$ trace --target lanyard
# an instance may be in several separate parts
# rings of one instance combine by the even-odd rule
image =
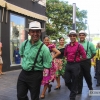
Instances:
[[[89,40],[87,43],[87,47],[86,54],[87,55],[89,43]]]

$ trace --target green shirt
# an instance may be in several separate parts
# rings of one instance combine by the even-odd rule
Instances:
[[[36,59],[36,55],[38,51],[38,48],[39,50],[41,43],[42,45],[42,41],[39,40],[39,41],[34,44],[31,44],[31,42],[29,39],[26,44],[25,49],[24,46],[26,41],[23,42],[20,48],[20,55],[23,56],[22,59],[22,68],[27,71],[33,70],[32,69],[32,67],[34,63],[35,57]],[[52,57],[50,53],[49,48],[44,44],[41,49],[37,59],[37,61],[35,65],[34,70],[43,70],[45,68],[50,68],[51,67]]]
[[[93,44],[94,43],[89,42],[88,44],[88,41],[83,41],[85,42],[80,42],[83,46],[85,50],[87,53],[87,59],[91,59],[92,55],[95,55],[96,54],[96,50]],[[87,49],[87,44],[88,46],[88,52]]]

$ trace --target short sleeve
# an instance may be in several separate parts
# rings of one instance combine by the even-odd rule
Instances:
[[[90,42],[90,49],[92,53],[92,54],[96,54],[96,50],[93,44],[93,43]]]
[[[51,44],[47,47],[51,50],[54,48],[55,48],[57,47],[53,44]]]
[[[52,57],[48,48],[48,46],[47,48],[44,44],[43,55],[43,64],[44,68],[50,68],[51,67]]]
[[[27,40],[23,42],[20,47],[19,52],[19,53],[22,57],[24,52],[23,53],[24,50],[24,46]]]
[[[83,59],[84,59],[88,58],[86,57],[86,53],[84,48],[80,43],[79,46],[80,44],[79,49],[81,51],[79,51]]]

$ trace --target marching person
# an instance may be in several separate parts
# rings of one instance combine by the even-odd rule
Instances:
[[[98,49],[96,50],[96,54],[94,58],[94,61],[96,69],[96,74],[97,82],[96,86],[100,86],[100,41],[98,44]]]
[[[72,30],[70,31],[68,36],[69,36],[71,42],[67,45],[66,45],[64,53],[65,58],[66,56],[67,63],[65,71],[64,79],[65,77],[65,83],[68,88],[70,91],[70,100],[75,100],[76,95],[77,91],[78,78],[80,70],[80,61],[85,60],[86,58],[86,53],[82,45],[80,44],[76,41],[77,39],[77,34],[75,30]]]
[[[57,58],[56,56],[55,63],[56,63],[58,68],[57,67],[56,75],[56,79],[57,85],[55,89],[53,90],[59,90],[61,87],[60,80],[60,76],[62,76],[62,78],[65,72],[65,67],[66,61],[64,57],[65,41],[66,40],[62,37],[60,37],[59,40],[59,46],[58,44],[57,48],[61,53]]]
[[[95,74],[94,78],[98,79],[97,78],[97,73],[96,60],[97,56],[94,56],[93,60],[92,58],[93,63],[91,64],[94,64]],[[100,50],[100,42],[98,42],[96,46],[96,52],[99,48]]]
[[[51,53],[53,59],[51,68],[47,70],[48,69],[44,69],[43,74],[42,86],[43,84],[44,86],[41,96],[39,97],[42,99],[46,98],[45,97],[45,93],[48,87],[48,93],[52,91],[51,90],[52,85],[49,83],[52,82],[56,79],[56,75],[55,75],[57,68],[57,66],[55,64],[55,58],[59,55],[61,54],[59,50],[57,50],[54,44],[50,43],[50,38],[47,36],[45,36],[43,40],[44,44],[48,47]],[[48,59],[49,59],[49,58],[48,57]]]
[[[86,52],[87,57],[88,58],[80,63],[81,70],[79,75],[78,90],[77,94],[81,94],[82,93],[83,83],[83,75],[85,79],[88,86],[89,90],[93,90],[92,84],[91,73],[90,75],[91,69],[91,59],[95,56],[96,52],[96,50],[94,46],[91,42],[87,41],[86,40],[87,33],[83,30],[82,29],[79,33],[79,41],[83,46]]]
[[[18,78],[17,85],[17,96],[18,100],[29,100],[27,94],[29,89],[31,96],[31,100],[39,100],[40,89],[41,83],[43,76],[43,69],[46,68],[47,68],[47,69],[51,67],[52,58],[49,50],[47,46],[43,44],[41,40],[40,39],[41,33],[43,30],[41,27],[40,23],[36,21],[29,23],[29,28],[26,28],[26,31],[27,29],[29,35],[31,36],[31,40],[27,40],[23,42],[20,48],[20,55],[22,58],[22,70]]]

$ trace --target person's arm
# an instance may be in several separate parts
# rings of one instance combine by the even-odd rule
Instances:
[[[0,57],[2,54],[2,50],[0,50]]]
[[[68,43],[65,47],[64,52],[64,56],[67,61],[67,51]]]
[[[53,53],[54,51],[53,59],[57,57],[57,56],[61,54],[61,52],[55,48],[52,48]]]
[[[93,44],[91,42],[90,44],[90,48],[92,55],[91,56],[91,60],[96,54],[96,50]]]
[[[24,51],[24,43],[26,42],[23,42],[20,47],[19,52],[20,56],[23,57]]]
[[[43,52],[43,67],[48,69],[49,68],[51,67],[52,61],[52,57],[49,49],[47,48],[49,47],[44,47]]]
[[[86,60],[87,57],[86,54],[84,47],[80,44],[79,48],[81,48],[79,50],[81,51],[79,51],[81,55],[81,61]]]
[[[92,59],[92,64],[95,68],[96,66],[96,57],[97,59],[96,54]]]

